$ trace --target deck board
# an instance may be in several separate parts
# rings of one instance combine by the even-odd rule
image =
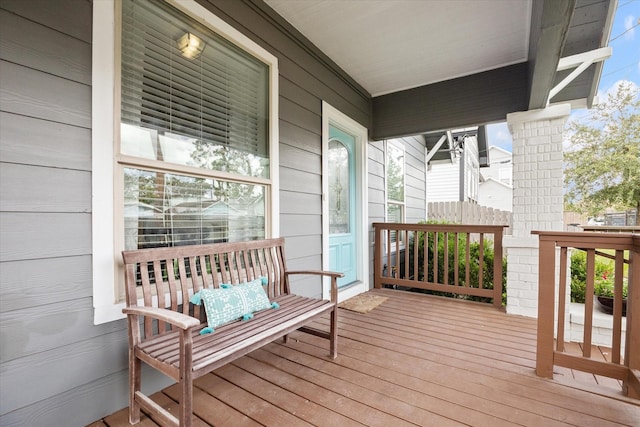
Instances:
[[[318,337],[298,332],[291,334],[288,344],[276,341],[195,381],[194,402],[196,425],[351,426],[401,426],[405,425],[432,426],[472,425],[477,426],[616,426],[621,425],[640,426],[640,403],[622,397],[618,381],[556,367],[554,381],[535,377],[536,319],[508,315],[488,305],[391,290],[373,290],[390,298],[367,315],[340,309],[338,359],[328,359],[328,342]],[[174,385],[153,396],[172,411],[177,410],[178,388]],[[128,425],[126,408],[94,424],[115,427]],[[594,357],[607,358],[606,350],[594,347]],[[315,322],[316,327],[327,328],[328,318]],[[146,417],[140,425],[156,426]]]

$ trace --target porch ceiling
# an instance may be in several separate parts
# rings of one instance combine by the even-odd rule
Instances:
[[[460,1],[438,0],[421,1],[409,0],[298,0],[265,0],[268,4],[300,31],[375,97],[380,95],[434,83],[526,61],[528,56],[531,0],[506,1],[500,0]]]
[[[559,58],[606,46],[610,34],[611,22],[618,0],[488,0],[466,1],[432,0],[264,0],[267,4],[283,17],[367,91],[372,95],[374,102],[374,139],[480,124],[502,120],[515,109],[535,109],[547,106],[549,91],[572,70],[556,72]],[[418,99],[449,91],[446,82],[456,79],[453,89],[462,85],[471,86],[471,91],[459,91],[450,95],[450,102],[459,105],[451,107],[450,115],[457,115],[457,119],[444,118],[428,123],[408,123],[394,126],[385,124],[384,120],[398,120],[388,116],[388,110],[398,110],[397,105],[410,101],[413,109],[420,108]],[[551,102],[573,102],[577,105],[591,105],[601,74],[601,63],[592,65],[582,75],[553,98]],[[484,96],[476,96],[477,100],[460,99],[477,87],[492,85],[505,79],[499,69],[512,76],[506,85],[495,89],[496,96],[504,98],[493,104]],[[421,108],[426,111],[435,107],[432,103]],[[483,105],[486,111],[482,114],[476,113]],[[526,67],[508,68],[520,63]],[[446,102],[437,98],[438,106]]]

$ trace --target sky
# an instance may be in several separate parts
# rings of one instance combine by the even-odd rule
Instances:
[[[640,27],[639,23],[640,15],[640,0],[618,0],[618,5],[614,19],[609,45],[613,51],[612,56],[605,61],[598,90],[599,97],[604,99],[604,95],[617,85],[618,81],[625,80],[631,81],[640,87]],[[506,123],[500,123],[487,126],[489,145],[495,145],[512,152],[512,140]],[[574,111],[571,115],[579,115],[581,111]]]

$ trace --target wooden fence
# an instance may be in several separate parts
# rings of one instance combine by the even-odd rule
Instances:
[[[508,225],[509,227],[505,230],[505,234],[511,234],[512,218],[512,213],[510,212],[483,206],[470,202],[428,202],[427,216],[430,221],[445,221],[451,223],[475,225]]]

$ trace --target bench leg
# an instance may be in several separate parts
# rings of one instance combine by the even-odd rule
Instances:
[[[180,336],[180,379],[181,397],[179,409],[179,425],[182,427],[192,427],[193,395],[193,389],[192,352],[193,344],[192,342],[191,331],[183,331]]]
[[[140,391],[141,387],[141,361],[135,357],[133,350],[130,347],[129,354],[129,420],[130,424],[136,424],[140,422],[141,412],[141,408],[136,399],[136,393]]]
[[[285,334],[282,338],[282,340],[283,344],[287,344],[288,340],[288,333],[286,336]]]
[[[331,313],[330,326],[330,357],[335,359],[337,356],[337,348],[338,328],[337,330],[338,322],[338,311],[336,306]]]

